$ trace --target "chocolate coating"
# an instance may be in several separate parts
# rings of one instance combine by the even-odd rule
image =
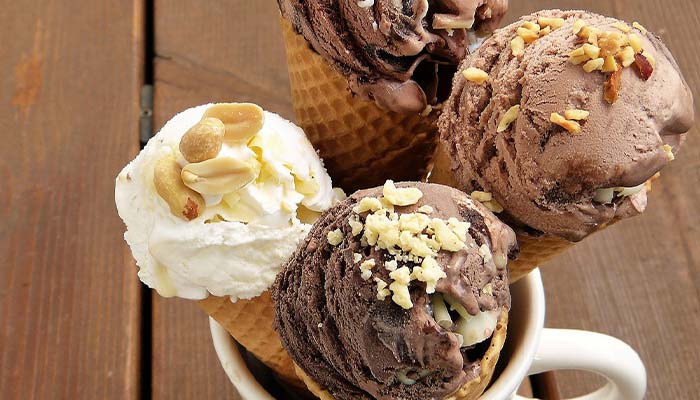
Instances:
[[[612,106],[604,98],[604,86],[607,76],[600,72],[586,73],[580,65],[573,65],[569,60],[569,53],[583,44],[571,29],[577,18],[605,31],[619,31],[612,25],[619,20],[581,11],[548,10],[524,17],[520,21],[496,31],[477,51],[466,58],[460,68],[477,67],[489,73],[489,83],[481,85],[467,81],[460,72],[455,76],[452,95],[446,103],[439,124],[442,142],[451,157],[451,168],[460,188],[468,192],[482,190],[490,192],[506,210],[501,217],[518,226],[558,236],[576,242],[610,221],[638,214],[646,206],[646,191],[603,205],[592,201],[598,188],[633,187],[644,183],[670,161],[662,145],[667,144],[677,151],[694,119],[692,94],[670,52],[657,36],[633,30],[643,41],[644,49],[656,59],[654,70],[649,80],[643,81],[634,66],[623,69],[620,97]],[[513,57],[510,44],[523,20],[537,22],[538,15],[565,18],[564,26],[528,45],[522,57]],[[551,112],[562,113],[567,109],[584,109],[591,114],[582,124],[582,132],[574,135],[549,121]],[[496,128],[504,113],[518,103],[520,107],[518,118],[503,132],[497,133]]]
[[[458,63],[465,57],[468,47],[479,41],[476,36],[484,36],[496,27],[507,10],[508,0],[407,0],[399,2],[392,0],[374,0],[371,6],[362,7],[360,1],[318,0],[277,0],[283,17],[292,23],[297,31],[305,37],[312,47],[346,77],[353,92],[369,100],[374,100],[380,107],[392,111],[407,113],[421,113],[429,103],[433,105],[444,100],[449,92],[450,80]],[[451,30],[434,28],[451,24],[471,27]]]
[[[360,236],[353,236],[347,221],[356,203],[363,197],[381,195],[381,187],[358,192],[324,213],[279,275],[273,289],[273,296],[276,306],[276,326],[284,346],[296,363],[315,381],[332,394],[335,399],[395,399],[399,398],[442,399],[479,375],[481,358],[485,350],[482,345],[461,349],[455,335],[439,326],[433,318],[430,297],[425,291],[425,285],[416,281],[411,283],[410,291],[413,308],[405,310],[393,302],[390,295],[384,301],[377,300],[377,286],[373,279],[362,280],[358,264],[353,261],[353,253],[362,253],[365,257],[375,259],[374,276],[389,282],[388,271],[383,268],[383,261],[390,259],[386,251],[360,245]],[[438,282],[437,292],[453,294],[471,315],[481,311],[510,309],[510,298],[506,268],[498,269],[492,260],[485,261],[478,253],[478,247],[484,243],[495,253],[513,257],[517,252],[514,232],[480,204],[474,202],[460,191],[442,185],[410,183],[396,186],[415,185],[425,194],[417,205],[395,208],[398,214],[414,212],[421,205],[430,205],[435,210],[430,216],[445,219],[452,217],[471,223],[467,246],[458,252],[440,251],[436,259],[448,276]],[[431,373],[410,386],[397,381],[396,373],[405,370],[427,370]],[[345,237],[338,246],[328,244],[327,233],[339,228]],[[494,290],[487,294],[481,290],[490,283]]]

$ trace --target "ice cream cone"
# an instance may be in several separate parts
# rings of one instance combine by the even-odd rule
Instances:
[[[334,183],[349,192],[362,188],[379,186],[389,179],[397,181],[415,181],[424,175],[433,153],[438,136],[436,123],[439,112],[434,110],[426,115],[394,113],[381,109],[374,102],[362,100],[351,93],[346,79],[310,47],[309,43],[295,31],[291,23],[280,17],[285,42],[294,110],[297,124],[303,128],[308,138],[319,152]]]
[[[198,302],[199,306],[229,332],[231,336],[257,358],[270,368],[281,378],[286,382],[295,386],[304,388],[304,386],[295,373],[293,362],[283,348],[277,333],[273,328],[274,314],[274,307],[269,291],[265,291],[262,295],[250,300],[239,300],[233,303],[226,297],[211,296]]]
[[[506,338],[508,319],[508,311],[503,311],[500,316],[499,321],[491,338],[491,342],[489,347],[481,361],[481,368],[479,377],[465,384],[455,393],[447,397],[445,400],[476,400],[483,393],[490,381],[493,374]],[[295,363],[294,367],[298,376],[303,380],[308,390],[321,400],[334,400],[331,394],[314,381],[299,367]]]
[[[515,230],[520,251],[517,259],[508,263],[508,268],[510,272],[510,284],[514,283],[536,268],[572,247],[575,243],[551,234],[545,234],[537,237]],[[427,180],[432,183],[437,183],[461,189],[451,170],[449,157],[442,144],[438,144]],[[608,223],[600,226],[594,233],[599,232],[621,220],[614,219]],[[651,192],[651,183],[659,176],[656,175],[646,182],[646,191]]]

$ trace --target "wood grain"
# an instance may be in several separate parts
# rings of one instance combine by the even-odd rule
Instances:
[[[222,368],[215,353],[209,329],[208,317],[194,302],[182,299],[164,299],[153,293],[153,321],[152,382],[152,399],[236,399],[240,398]]]
[[[668,167],[654,186],[648,210],[641,216],[618,224],[586,240],[572,250],[543,267],[548,309],[547,324],[552,327],[585,329],[606,333],[624,340],[639,352],[646,365],[648,374],[648,399],[694,399],[700,389],[700,382],[694,377],[700,355],[700,347],[694,338],[700,327],[700,245],[700,217],[698,213],[700,198],[700,131],[695,127],[688,135],[688,140],[677,160]],[[699,99],[700,77],[697,66],[700,61],[694,41],[698,35],[699,9],[697,2],[676,0],[662,2],[631,0],[596,1],[569,0],[565,1],[511,1],[511,19],[518,15],[549,7],[590,9],[630,21],[637,20],[649,29],[660,34],[673,53],[697,99]],[[591,374],[566,372],[557,377],[564,398],[585,393],[601,385],[604,381]]]
[[[196,3],[179,0],[175,1],[155,0],[156,55],[155,64],[155,104],[156,112],[155,125],[160,127],[175,112],[194,105],[219,101],[250,101],[264,105],[267,110],[278,113],[287,118],[293,116],[283,43],[277,16],[279,12],[275,1],[227,0],[207,3],[205,8]]]
[[[700,329],[700,216],[697,211],[700,200],[700,139],[697,127],[690,134],[686,147],[654,187],[648,211],[642,216],[620,223],[580,244],[575,249],[543,267],[548,303],[548,326],[594,330],[617,336],[639,351],[647,366],[649,377],[648,399],[694,398],[700,387],[695,375],[700,349],[694,337]],[[155,116],[158,127],[176,112],[190,106],[211,101],[251,100],[287,117],[292,116],[284,55],[276,20],[275,1],[227,0],[201,7],[192,2],[156,0]],[[154,398],[233,397],[233,393],[213,353],[205,319],[192,303],[155,298],[154,303]],[[660,3],[649,0],[536,0],[530,1],[511,1],[510,19],[543,8],[580,8],[639,22],[660,34],[672,50],[697,98],[700,85],[700,61],[695,43],[698,32],[699,5],[690,0],[671,0]],[[565,372],[556,375],[564,398],[589,391],[603,382],[590,374]]]
[[[114,178],[121,167],[138,151],[138,89],[141,85],[142,53],[142,19],[140,2],[73,2],[70,8],[61,2],[37,0],[29,7],[24,2],[3,2],[0,14],[0,131],[3,139],[0,148],[0,352],[0,399],[57,399],[138,398],[140,387],[140,288],[131,256],[122,238],[124,228],[114,209]]]

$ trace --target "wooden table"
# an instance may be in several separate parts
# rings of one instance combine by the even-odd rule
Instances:
[[[275,4],[272,0],[229,0],[225,1],[143,0],[104,2],[35,0],[31,6],[10,0],[0,3],[0,133],[0,361],[0,399],[165,399],[238,398],[219,365],[211,345],[205,316],[192,302],[158,297],[140,286],[113,202],[114,176],[138,152],[141,114],[140,95],[143,84],[154,86],[153,122],[156,129],[179,109],[211,101],[252,101],[292,118],[289,90]],[[648,399],[691,399],[699,393],[700,346],[695,338],[700,329],[700,136],[697,128],[692,130],[685,148],[655,187],[649,210],[642,216],[619,224],[591,238],[543,268],[548,300],[548,326],[595,330],[617,336],[637,349],[646,363],[649,375]],[[700,81],[698,46],[700,5],[690,0],[610,0],[512,1],[510,18],[543,7],[585,8],[639,22],[660,34],[674,53],[698,100]],[[556,375],[563,395],[568,396],[589,390],[601,382],[588,374],[564,373]]]

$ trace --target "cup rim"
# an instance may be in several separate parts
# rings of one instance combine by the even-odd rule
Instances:
[[[512,286],[526,292],[522,295],[529,300],[530,315],[526,319],[527,328],[521,339],[521,344],[511,357],[508,363],[498,378],[480,398],[482,400],[505,400],[515,393],[522,380],[526,375],[537,350],[545,318],[545,301],[543,285],[539,269],[535,269]],[[243,399],[275,400],[257,380],[248,368],[238,348],[237,343],[223,327],[210,317],[209,322],[212,339],[217,356],[228,377]]]

